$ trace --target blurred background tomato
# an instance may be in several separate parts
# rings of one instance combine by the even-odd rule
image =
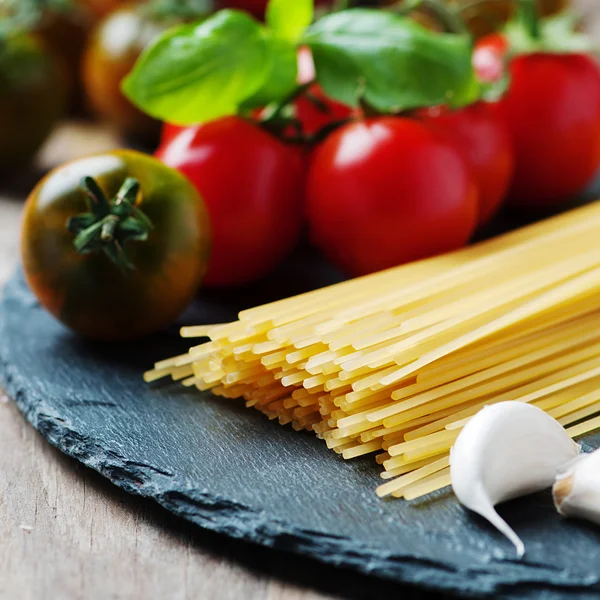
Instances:
[[[94,112],[124,135],[151,142],[156,138],[160,125],[135,107],[122,93],[120,87],[122,79],[129,73],[144,48],[159,34],[166,29],[165,25],[151,17],[141,4],[129,4],[111,13],[97,24],[85,48],[82,66],[82,81],[87,101]]]

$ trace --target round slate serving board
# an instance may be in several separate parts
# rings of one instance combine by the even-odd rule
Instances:
[[[440,491],[419,502],[381,501],[373,491],[380,480],[378,467],[370,457],[347,463],[310,434],[300,434],[268,420],[235,401],[223,400],[169,383],[146,386],[140,375],[156,360],[185,351],[186,345],[173,330],[134,344],[94,344],[78,339],[43,311],[18,273],[5,289],[0,312],[0,379],[29,421],[51,444],[97,471],[128,492],[152,498],[172,512],[204,528],[260,544],[297,553],[381,577],[464,595],[524,598],[597,598],[600,594],[600,529],[573,521],[563,521],[554,510],[549,491],[504,505],[500,512],[524,539],[528,553],[523,561],[516,560],[513,547],[482,520],[464,511],[448,491]],[[274,278],[275,286],[262,285],[242,295],[205,295],[186,319],[190,322],[216,322],[232,318],[240,308],[292,293],[323,285],[340,277],[311,254],[292,261]],[[600,435],[586,438],[587,449],[600,446]]]

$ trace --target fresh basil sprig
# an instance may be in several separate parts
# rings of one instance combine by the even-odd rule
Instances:
[[[281,102],[293,95],[297,78],[296,49],[301,44],[310,46],[314,57],[318,80],[328,95],[348,105],[356,105],[361,101],[378,111],[387,113],[443,103],[458,106],[473,102],[480,93],[471,65],[471,41],[467,34],[442,34],[430,32],[412,20],[391,11],[368,9],[350,9],[328,15],[310,25],[313,15],[313,0],[271,0],[267,13],[267,26],[259,23],[243,12],[228,10],[219,12],[200,23],[171,30],[162,36],[143,54],[123,86],[126,95],[145,112],[157,118],[184,125],[202,122]]]
[[[297,42],[302,36],[307,27],[312,23],[314,16],[314,0],[271,0],[267,6],[266,21],[268,26],[275,36],[289,41],[293,43]]]
[[[223,116],[237,113],[241,106],[266,84],[273,70],[274,51],[269,42],[264,28],[247,14],[239,11],[225,10],[217,13],[199,24],[187,25],[170,30],[158,39],[140,58],[134,69],[124,81],[123,88],[128,97],[147,113],[157,118],[181,124],[189,124],[207,121]]]

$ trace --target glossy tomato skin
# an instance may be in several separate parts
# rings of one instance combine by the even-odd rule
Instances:
[[[10,173],[27,165],[45,140],[65,110],[67,93],[65,74],[60,64],[47,50],[44,44],[34,36],[24,35],[7,41],[0,67],[0,174]]]
[[[511,86],[499,105],[499,111],[507,125],[515,148],[516,168],[510,194],[510,203],[520,206],[536,208],[557,205],[582,190],[592,179],[600,165],[600,72],[595,62],[585,55],[530,54],[516,57],[510,64]]]
[[[89,40],[84,53],[82,69],[82,78],[88,102],[96,114],[111,124],[121,133],[147,142],[153,141],[158,137],[160,129],[159,122],[146,115],[131,103],[121,91],[121,82],[132,69],[141,53],[150,42],[167,27],[150,19],[140,6],[127,5],[110,14],[96,26]]]
[[[475,227],[478,207],[475,180],[461,153],[440,133],[416,120],[393,117],[380,117],[357,122],[338,129],[317,149],[313,158],[307,184],[308,218],[313,240],[335,264],[351,275],[362,275],[461,247],[467,242]]]
[[[162,126],[160,138],[160,146],[164,145],[170,142],[180,133],[189,127],[181,126],[165,122]]]
[[[264,276],[280,263],[296,244],[302,227],[304,181],[302,165],[298,153],[255,125],[238,117],[227,117],[222,119],[184,130],[170,142],[160,148],[156,155],[166,164],[184,173],[196,187],[205,201],[209,212],[213,237],[212,253],[205,283],[212,286],[223,287],[246,284]]]
[[[208,261],[210,234],[207,214],[198,193],[182,175],[149,156],[124,150],[83,158],[63,165],[46,176],[32,192],[25,207],[21,245],[23,267],[28,284],[42,305],[69,328],[88,338],[107,340],[133,339],[157,331],[173,322],[192,300],[202,280]],[[107,196],[112,199],[128,176],[139,180],[141,190],[138,206],[152,222],[154,227],[147,240],[126,242],[125,249],[135,269],[124,273],[102,253],[80,254],[73,248],[73,235],[65,226],[71,217],[89,211],[86,197],[80,187],[80,180],[87,175],[94,177]]]
[[[96,18],[102,18],[106,16],[111,12],[117,9],[122,4],[122,0],[78,0],[78,4],[84,7]]]
[[[455,143],[465,157],[473,172],[477,183],[479,208],[478,215],[478,225],[483,225],[496,213],[507,194],[514,171],[514,154],[510,136],[503,120],[498,117],[495,107],[485,102],[477,103],[454,111],[443,107],[427,110],[422,113],[424,119],[447,134],[448,138]]]

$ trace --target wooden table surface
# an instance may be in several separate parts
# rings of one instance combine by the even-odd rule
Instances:
[[[90,470],[52,448],[27,424],[12,402],[0,391],[0,600],[190,600],[194,599],[311,600],[338,597],[372,598],[386,595],[406,598],[422,596],[408,589],[398,589],[349,572],[340,572],[311,561],[272,552],[202,531],[172,516],[153,503],[127,495]],[[18,261],[18,239],[23,200],[34,183],[47,168],[77,154],[83,144],[89,152],[120,146],[116,137],[96,126],[87,124],[69,124],[59,129],[44,149],[39,161],[39,170],[12,184],[9,189],[0,189],[0,288],[13,271]],[[599,0],[579,0],[588,13],[600,13]],[[590,28],[600,33],[600,19],[590,20]]]

